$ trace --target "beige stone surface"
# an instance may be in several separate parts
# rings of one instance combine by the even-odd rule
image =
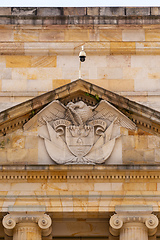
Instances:
[[[1,149],[0,154],[0,158],[1,164],[5,164],[7,161],[7,151],[5,150],[2,151]]]
[[[6,63],[5,58],[4,56],[0,56],[0,68],[3,69],[6,67]]]
[[[160,72],[158,68],[154,68],[150,69],[150,71],[148,73],[148,78],[151,79],[155,79],[159,80],[160,78]]]
[[[150,29],[146,29],[148,30],[145,30],[145,40],[148,41],[159,41],[160,37],[160,33],[159,29],[157,29],[154,31]]]
[[[67,41],[89,41],[89,30],[87,29],[80,29],[82,30],[78,29],[67,29],[66,31],[65,29],[65,33],[64,40]]]
[[[54,80],[52,81],[53,89],[55,89],[66,84],[70,83],[72,81],[68,79],[56,79],[58,80]]]
[[[31,80],[37,79],[38,71],[39,73],[38,68],[12,68],[12,79],[23,79],[27,80],[28,79],[33,79]]]
[[[29,164],[36,164],[38,161],[38,153],[37,149],[28,149],[30,150],[24,149],[18,149],[14,148],[16,149],[8,149],[7,152],[7,162],[5,163],[10,164],[20,164],[24,163]]]
[[[94,186],[94,190],[97,191],[121,191],[123,186],[122,187],[122,183],[95,183]]]
[[[2,89],[2,80],[0,80],[0,92]]]
[[[108,90],[113,91],[134,91],[134,80],[132,79],[111,79],[109,80],[108,81]]]
[[[25,69],[27,68],[12,68],[12,79],[16,79],[15,80],[19,79],[23,80],[27,80],[27,70],[30,68]]]
[[[122,41],[122,30],[118,29],[114,30],[110,29],[100,29],[99,32],[99,37],[100,41]]]
[[[159,148],[160,146],[160,141],[159,137],[155,136],[148,136],[148,146],[150,149],[155,148]]]
[[[42,30],[39,34],[39,40],[42,41],[48,42],[49,41],[64,41],[65,35],[64,30],[62,29],[53,29],[51,30]]]
[[[27,90],[30,91],[48,91],[52,90],[52,80],[48,79],[44,80],[46,81],[42,80],[38,80],[38,79],[36,80],[28,80],[27,83]]]
[[[140,68],[136,67],[138,68],[131,67],[125,66],[127,67],[123,67],[123,78],[126,79],[130,79],[128,78],[133,79],[140,78],[142,76],[143,72],[142,68],[138,67]]]
[[[6,56],[6,67],[9,68],[22,68],[43,67],[56,67],[56,56],[44,56],[42,57],[38,56],[39,57],[33,56],[22,56],[18,55],[20,56]]]
[[[123,185],[123,189],[127,191],[131,189],[133,190],[131,191],[139,191],[137,190],[144,191],[156,191],[157,189],[157,183],[124,183]]]
[[[28,68],[30,69],[26,69],[28,70],[27,73],[27,79],[29,80],[33,80],[37,79],[38,75],[39,70],[38,72],[39,69],[35,68]],[[13,68],[13,70],[14,70],[14,69]],[[26,72],[26,71],[25,70],[25,72]]]
[[[38,137],[34,136],[27,136],[25,140],[25,148],[28,149],[37,149],[38,147]]]
[[[0,42],[4,42],[5,41],[10,42],[8,41],[13,41],[14,38],[13,31],[8,29],[9,30],[1,29],[0,28],[1,39],[0,37]]]
[[[100,79],[122,79],[123,77],[122,68],[115,68],[117,67],[111,68],[99,67],[97,71],[97,78]]]
[[[11,68],[2,68],[0,74],[0,79],[11,79],[12,73],[12,72]]]
[[[131,65],[131,59],[134,58],[134,55],[125,55],[121,54],[123,55],[114,55],[106,56],[107,66],[108,67],[115,67],[115,66],[119,68],[126,67],[130,67]],[[135,66],[138,67],[140,66]]]
[[[73,81],[77,79],[78,79],[79,75],[79,72],[77,67],[76,69],[73,67],[68,68],[64,67],[63,70],[62,75],[62,79],[66,79],[66,75],[67,77],[67,78],[72,80]],[[89,76],[89,71],[87,70],[84,71],[83,69],[82,74],[82,79],[84,78],[88,78]]]
[[[160,150],[159,149],[155,149],[155,162],[160,162]]]
[[[155,150],[145,150],[144,155],[144,160],[146,160],[148,162],[153,163],[154,162],[154,158],[156,162],[155,155]]]
[[[99,79],[97,82],[97,79],[87,79],[85,80],[91,83],[95,84],[100,87],[108,89],[108,80],[104,79]]]
[[[129,54],[134,54],[136,53],[136,49],[135,42],[111,42],[110,45],[110,53],[113,54],[126,54],[131,55]]]
[[[24,136],[13,136],[12,139],[12,148],[15,148],[20,149],[24,148],[25,144],[25,140]]]
[[[135,91],[156,91],[160,89],[159,80],[160,82],[159,78],[157,81],[157,79],[153,79],[151,80],[146,78],[142,78],[140,82],[140,79],[135,79],[134,83],[135,85]],[[145,72],[144,74],[146,74]]]
[[[6,58],[6,66],[7,68],[11,67],[9,68],[27,67],[31,67],[31,57],[29,56],[8,56],[4,57]]]
[[[45,68],[36,69],[37,74],[37,78],[40,80],[49,80],[58,79],[62,79],[62,68],[56,67],[47,68],[49,67]]]
[[[16,30],[15,30],[13,34],[14,34],[14,41],[19,41],[17,42],[24,41],[22,42],[26,41],[30,41],[32,42],[34,41],[38,41],[39,39],[39,31],[31,30],[27,29],[29,30],[25,29],[24,30],[22,29],[18,30],[20,29]]]
[[[25,80],[16,80],[18,79],[14,80],[10,80],[6,79],[8,80],[4,80],[0,81],[2,82],[2,91],[11,91],[9,92],[16,91],[14,92],[19,91],[26,91],[27,89],[27,81]]]
[[[27,154],[27,150],[25,149],[18,149],[14,148],[16,149],[8,149],[7,152],[7,160],[11,163],[15,162],[16,163],[21,163],[25,158],[26,160]]]
[[[135,147],[135,141],[134,136],[122,136],[122,142],[123,150],[128,150],[136,148]]]
[[[144,55],[132,55],[131,58],[131,67],[135,67],[138,68],[136,67],[140,68],[138,67],[145,68],[149,68],[149,69],[153,67],[156,67],[160,60],[159,61],[159,56],[150,55],[152,56]]]
[[[55,56],[41,56],[43,57],[38,56],[38,58],[36,55],[35,57],[31,57],[31,67],[34,67],[43,68],[41,67],[46,68],[51,68],[56,67],[57,57]]]
[[[127,164],[135,163],[139,164],[137,163],[141,164],[139,163],[144,163],[144,157],[143,159],[144,154],[143,150],[138,150],[140,151],[133,149],[131,150],[125,150],[122,152],[122,156],[123,162]]]
[[[138,30],[140,29],[135,29],[131,30],[127,29],[126,30],[122,30],[122,41],[145,41],[145,33],[144,29]]]
[[[148,148],[148,140],[147,136],[135,136],[135,149],[142,149],[143,150]]]

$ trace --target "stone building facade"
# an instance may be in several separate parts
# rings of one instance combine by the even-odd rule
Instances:
[[[155,240],[160,238],[160,228],[159,224],[160,208],[160,111],[160,8],[156,7],[140,8],[117,8],[98,7],[94,8],[0,8],[0,184],[0,239],[11,240],[30,240],[69,239],[122,240]],[[83,45],[87,55],[86,60],[81,65],[82,79],[79,79],[79,60],[78,55]]]

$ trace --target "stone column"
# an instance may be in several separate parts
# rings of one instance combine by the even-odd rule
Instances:
[[[114,215],[110,218],[110,233],[114,236],[120,236],[120,240],[135,240],[139,239],[144,240],[148,240],[148,236],[152,236],[156,233],[157,227],[159,222],[157,217],[155,215],[148,213],[137,211],[129,212],[125,211],[127,212],[121,212]]]
[[[42,240],[42,236],[48,236],[51,232],[51,219],[47,214],[35,213],[25,213],[27,214],[21,213],[11,213],[9,214],[8,214],[4,217],[2,222],[3,224],[5,233],[9,236],[13,236],[13,240]]]

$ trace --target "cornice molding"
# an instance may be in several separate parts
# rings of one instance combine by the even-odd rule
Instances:
[[[45,55],[49,56],[51,55],[51,51],[53,51],[53,55],[59,54],[57,55],[71,54],[76,55],[80,52],[80,48],[83,44],[85,46],[85,50],[87,53],[87,55],[91,55],[97,53],[97,54],[108,55],[113,54],[111,55],[122,54],[123,51],[123,55],[127,54],[138,55],[147,55],[152,53],[153,51],[154,55],[160,55],[160,46],[159,42],[154,41],[154,45],[152,41],[147,42],[147,47],[143,47],[146,43],[146,42],[139,42],[134,41],[124,42],[122,41],[118,42],[114,41],[114,46],[112,41],[103,41],[99,42],[97,41],[87,42],[85,43],[81,41],[76,42],[28,42],[24,43],[12,42],[8,42],[7,44],[2,42],[0,44],[0,51],[2,55],[25,55],[23,54],[30,55]],[[115,35],[117,30],[115,28]]]
[[[65,15],[53,16],[48,16],[24,15],[16,14],[18,15],[1,15],[0,18],[0,25],[5,25],[3,24],[10,25],[61,25],[75,25],[73,24],[80,25],[102,25],[106,24],[111,25],[144,25],[159,24],[159,14],[158,16],[152,15],[140,15],[138,16],[134,14],[129,16],[108,16],[101,14],[103,15],[82,15],[76,16],[72,15],[72,16],[68,15],[64,16]]]
[[[88,166],[84,165],[80,166],[59,166],[55,165],[47,166],[49,165],[39,166],[40,165],[34,166],[30,165],[26,166],[11,166],[0,166],[0,181],[22,181],[30,180],[40,182],[43,180],[56,181],[66,180],[79,181],[79,180],[84,181],[107,181],[122,182],[128,180],[139,182],[146,180],[160,182],[160,170],[159,172],[160,166],[158,165],[133,165],[135,166],[127,165],[121,165],[99,166]]]

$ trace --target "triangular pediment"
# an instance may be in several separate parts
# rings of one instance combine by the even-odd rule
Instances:
[[[4,135],[17,129],[21,127],[26,123],[40,111],[54,100],[58,100],[65,106],[70,102],[76,103],[74,102],[82,101],[88,105],[95,106],[101,100],[105,100],[125,115],[132,121],[136,124],[137,127],[147,132],[152,133],[156,135],[160,135],[160,112],[128,99],[113,92],[107,90],[83,80],[79,79],[61,87],[51,91],[27,101],[8,109],[7,109],[0,113],[0,134]]]

